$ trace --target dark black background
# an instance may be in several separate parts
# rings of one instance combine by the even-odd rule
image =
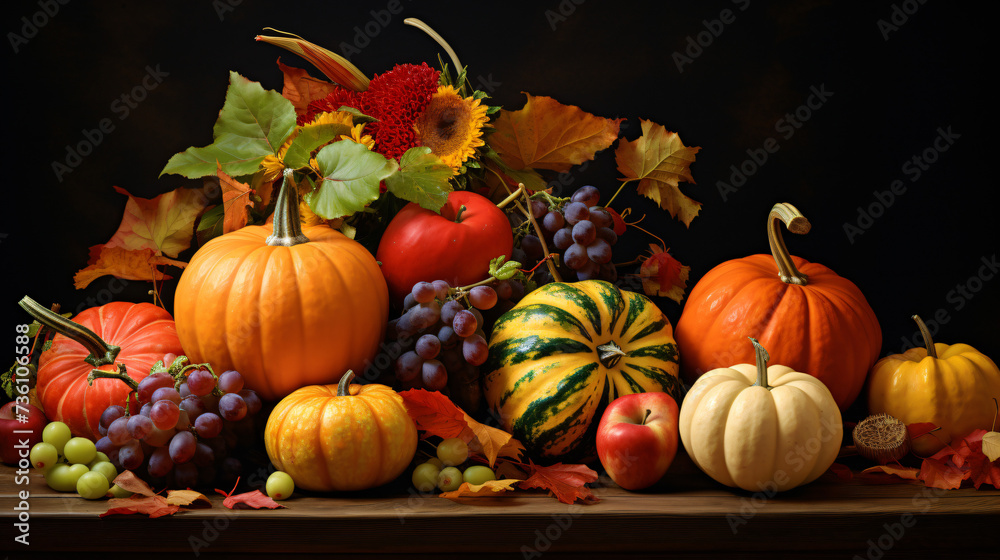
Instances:
[[[403,62],[436,64],[437,45],[417,29],[402,24],[403,17],[418,17],[436,28],[457,51],[474,85],[493,84],[493,103],[517,110],[525,102],[521,91],[550,96],[600,116],[627,118],[623,136],[637,138],[640,117],[678,131],[686,144],[702,147],[692,168],[697,185],[683,184],[684,191],[705,205],[689,229],[628,189],[613,205],[647,215],[643,225],[664,239],[680,262],[692,266],[689,288],[713,266],[727,259],[768,251],[764,219],[774,202],[793,202],[812,221],[813,231],[804,237],[785,236],[792,253],[824,264],[858,284],[882,323],[885,353],[899,351],[917,331],[909,315],[947,318],[939,342],[967,342],[995,357],[999,283],[982,263],[996,258],[997,234],[992,207],[994,145],[986,123],[996,114],[984,83],[992,68],[987,16],[944,2],[709,1],[705,2],[543,1],[519,4],[503,2],[436,2],[401,0],[402,14],[388,14],[389,2],[88,2],[71,1],[43,18],[43,2],[15,2],[4,14],[4,204],[0,249],[7,286],[2,320],[8,326],[28,320],[15,303],[24,294],[74,310],[90,298],[109,297],[107,276],[81,291],[73,289],[73,273],[86,265],[89,246],[106,242],[118,227],[126,199],[111,188],[118,185],[138,196],[151,197],[190,182],[171,176],[156,178],[169,156],[192,145],[208,145],[231,69],[280,92],[283,77],[274,61],[311,69],[295,55],[253,40],[267,26],[291,32],[341,53],[341,42],[363,46],[351,59],[369,76]],[[609,195],[619,186],[611,149],[571,176],[563,193],[592,182]],[[71,173],[58,180],[51,166],[107,117],[116,126]],[[723,197],[718,186],[770,137],[780,146],[737,191]],[[868,208],[898,179],[907,187],[852,244],[843,224],[857,224],[859,207]],[[124,120],[111,103],[141,83],[148,66],[169,74]],[[902,166],[932,145],[941,127],[960,136],[916,181]],[[813,87],[832,93],[788,139],[775,126],[807,101]],[[636,230],[623,237],[618,259],[630,260],[651,239]],[[147,302],[148,283],[132,282],[115,298]],[[703,45],[680,72],[674,57],[700,38]],[[726,8],[736,17],[709,41],[710,31]],[[682,308],[668,299],[657,300],[675,323]],[[953,292],[959,284],[980,290],[967,297]],[[24,20],[43,23],[32,36]],[[366,25],[378,34],[361,38]]]

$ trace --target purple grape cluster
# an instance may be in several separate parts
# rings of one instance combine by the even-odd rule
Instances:
[[[141,408],[137,411],[127,411],[120,405],[109,406],[102,414],[99,423],[99,431],[103,437],[96,442],[97,450],[103,452],[118,469],[126,469],[157,484],[173,488],[185,488],[233,480],[241,472],[242,464],[231,452],[254,437],[254,416],[262,409],[262,401],[254,391],[245,388],[242,375],[235,371],[226,371],[216,377],[210,369],[191,368],[177,378],[165,371],[151,374],[139,382],[134,396]]]
[[[446,392],[461,406],[470,412],[478,407],[480,390],[478,367],[488,358],[488,345],[484,331],[485,320],[482,312],[495,308],[500,300],[523,296],[523,283],[512,280],[494,281],[493,286],[481,285],[466,289],[455,290],[444,280],[417,282],[405,298],[401,316],[390,321],[387,330],[387,339],[398,343],[402,352],[394,364],[394,375],[404,389],[417,388]]]
[[[596,279],[614,282],[617,278],[617,271],[612,261],[612,248],[617,242],[612,215],[606,208],[599,206],[600,192],[596,187],[588,185],[576,190],[567,202],[556,207],[541,199],[532,199],[530,211],[541,228],[550,251],[555,251],[561,254],[559,273],[566,281]],[[538,263],[544,256],[541,240],[532,232],[521,238],[520,248],[528,264]],[[539,270],[536,280],[541,285],[551,280],[545,271]]]

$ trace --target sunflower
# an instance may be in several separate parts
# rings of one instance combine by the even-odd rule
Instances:
[[[485,145],[482,137],[483,127],[487,125],[488,118],[486,106],[481,105],[480,100],[472,97],[462,98],[452,86],[446,85],[438,88],[427,107],[414,124],[422,145],[428,147],[457,173],[467,159],[475,154],[475,148]]]

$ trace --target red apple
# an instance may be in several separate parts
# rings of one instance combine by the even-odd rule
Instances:
[[[470,191],[452,191],[439,213],[421,207],[415,203],[409,203],[392,218],[381,239],[376,256],[389,289],[391,302],[397,307],[401,306],[405,296],[418,281],[447,280],[453,287],[467,285],[485,279],[488,275],[490,261],[501,255],[510,257],[513,246],[513,236],[509,220],[502,210],[487,198]]]
[[[597,453],[603,467],[618,485],[628,490],[637,490],[649,487],[661,479],[674,459],[678,445],[678,406],[671,396],[662,392],[649,392],[625,395],[614,400],[606,409],[599,424],[596,436]]]
[[[15,400],[0,407],[0,460],[6,464],[15,464],[23,457],[19,454],[25,447],[20,444],[27,442],[24,458],[30,448],[42,440],[42,432],[48,421],[42,410],[30,404],[17,404]],[[27,422],[21,422],[16,418],[19,414],[27,418]]]

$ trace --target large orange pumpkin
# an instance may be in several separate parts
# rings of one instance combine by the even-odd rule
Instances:
[[[807,233],[811,227],[808,221],[793,205],[781,203],[774,206],[768,218],[768,234],[772,255],[759,254],[725,262],[710,270],[692,289],[677,325],[675,335],[680,350],[682,375],[690,383],[707,371],[737,363],[754,363],[753,350],[745,343],[747,336],[757,338],[769,351],[773,361],[799,371],[808,372],[824,382],[842,411],[857,398],[864,384],[867,373],[878,357],[883,342],[880,327],[873,311],[857,286],[825,266],[790,255],[781,236],[780,221],[795,233]]]
[[[212,240],[196,252],[180,278],[175,297],[175,317],[182,346],[193,362],[210,362],[216,371],[237,370],[243,375],[248,386],[266,400],[277,400],[302,386],[337,382],[347,369],[362,371],[376,354],[388,320],[388,293],[386,283],[373,256],[362,245],[325,225],[303,229],[299,223],[298,194],[289,174],[285,175],[272,225],[245,227]]]
[[[115,302],[84,310],[71,321],[46,309],[30,298],[25,297],[20,305],[42,323],[59,333],[53,338],[51,346],[40,355],[36,389],[47,417],[52,421],[63,421],[74,435],[96,440],[101,437],[98,430],[100,415],[111,405],[124,405],[131,387],[119,379],[96,378],[91,386],[86,380],[94,368],[117,372],[119,365],[124,365],[129,376],[137,383],[148,375],[152,366],[168,353],[183,354],[173,320],[167,311],[150,303]]]

